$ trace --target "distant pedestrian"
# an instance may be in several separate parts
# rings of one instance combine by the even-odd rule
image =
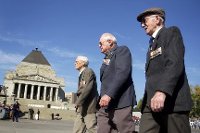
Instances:
[[[19,114],[19,108],[20,110],[18,101],[15,101],[14,105],[13,103],[12,112],[12,119],[14,123],[14,121],[18,122]]]
[[[54,113],[51,114],[52,120],[54,120]]]
[[[40,112],[39,108],[37,112],[38,116],[38,121],[40,118]]]
[[[33,120],[34,115],[34,111],[31,107],[29,110],[29,119]]]

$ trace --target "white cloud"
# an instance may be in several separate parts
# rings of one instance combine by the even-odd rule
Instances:
[[[193,75],[200,76],[200,69],[196,67],[186,67],[187,71],[187,73]]]
[[[17,54],[7,53],[6,53],[1,50],[0,51],[0,58],[1,56],[0,60],[0,64],[16,64],[20,62],[24,57],[24,55]]]
[[[1,50],[0,51],[0,58],[1,56],[0,61],[0,70],[6,71],[7,70],[14,70],[16,66],[24,57],[23,55],[17,54],[6,53]]]
[[[67,58],[74,58],[78,56],[79,55],[81,54],[78,53],[69,51],[65,50],[67,51],[57,48],[58,47],[54,47],[52,48],[48,48],[47,51],[51,52],[56,55],[60,57]]]
[[[75,77],[72,76],[64,76],[65,79],[66,87],[65,87],[65,90],[66,92],[76,92],[77,90],[78,83],[77,83],[78,82],[77,79],[75,79]],[[77,78],[77,77],[76,78]]]
[[[46,41],[36,41],[25,39],[14,37],[12,37],[9,33],[9,36],[4,36],[0,35],[0,39],[1,41],[10,42],[14,42],[20,44],[21,46],[25,46],[38,47],[38,46],[43,47],[50,42]]]
[[[120,38],[127,40],[131,39],[131,37],[127,36],[117,32],[114,32],[114,35]],[[117,40],[118,40],[118,39],[117,38]]]

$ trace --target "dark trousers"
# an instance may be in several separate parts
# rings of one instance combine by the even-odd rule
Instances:
[[[12,119],[14,123],[14,121],[18,122],[19,112],[18,111],[14,111],[13,114]]]
[[[105,110],[104,108],[100,108],[100,109],[97,116],[97,133],[119,133],[117,132],[124,133],[133,133],[135,129],[134,123],[132,117],[132,106],[116,110]]]
[[[139,133],[191,133],[191,129],[189,123],[189,113],[187,112],[182,112],[180,113],[173,113],[169,114],[163,113],[143,113],[141,117],[141,119]]]

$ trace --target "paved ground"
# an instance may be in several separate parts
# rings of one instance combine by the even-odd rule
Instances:
[[[0,120],[0,133],[72,133],[73,123],[73,121],[71,120],[36,120],[20,119],[19,122],[13,122],[10,120]],[[192,133],[200,133],[200,130],[194,130],[193,128]],[[136,127],[136,130],[138,130],[138,127]]]
[[[73,121],[61,120],[38,120],[40,121],[34,120],[20,119],[19,122],[13,122],[10,120],[0,120],[0,133],[72,133],[73,123]]]

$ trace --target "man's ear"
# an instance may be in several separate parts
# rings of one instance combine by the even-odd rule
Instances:
[[[108,40],[108,43],[109,41],[111,48],[113,45],[113,41],[112,40]]]

